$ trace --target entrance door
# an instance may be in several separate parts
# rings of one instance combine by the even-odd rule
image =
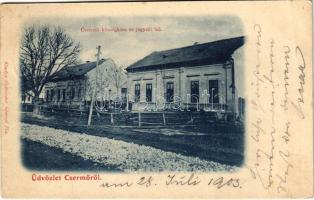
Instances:
[[[209,80],[209,102],[214,104],[218,104],[219,102],[219,95],[218,80]]]

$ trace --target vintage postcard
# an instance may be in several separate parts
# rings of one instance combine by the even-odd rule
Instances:
[[[1,57],[1,189],[3,198],[179,198],[307,198],[313,196],[313,85],[312,62],[312,1],[221,1],[217,2],[145,2],[1,4]]]

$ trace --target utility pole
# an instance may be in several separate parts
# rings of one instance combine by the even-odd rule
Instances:
[[[93,109],[94,102],[95,100],[95,96],[97,87],[97,83],[98,73],[99,75],[98,71],[99,59],[101,46],[98,46],[97,49],[97,59],[96,66],[95,81],[95,85],[94,85],[92,94],[90,108],[88,120],[88,126],[92,125],[91,124]]]
[[[232,95],[233,111],[233,116],[235,120],[236,115],[236,111],[235,96],[235,89],[236,91],[235,82],[235,75],[234,62],[233,58],[230,59],[231,63],[231,67],[232,79]]]

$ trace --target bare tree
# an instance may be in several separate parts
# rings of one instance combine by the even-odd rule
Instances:
[[[104,93],[105,89],[109,87],[110,84],[109,83],[110,81],[108,77],[104,75],[105,74],[101,71],[99,71],[98,74],[97,85],[96,83],[96,79],[91,78],[86,80],[86,96],[90,97],[90,99],[91,99],[94,87],[96,87],[96,94],[97,99],[99,98],[103,98]]]
[[[114,86],[116,89],[116,93],[118,97],[119,92],[119,88],[121,88],[126,82],[126,77],[125,79],[126,74],[123,66],[117,67],[118,66],[114,66],[110,75],[111,78]]]
[[[77,63],[80,50],[80,44],[74,42],[70,36],[66,34],[64,30],[59,27],[51,28],[48,26],[42,26],[36,27],[32,26],[25,29],[20,49],[20,66],[22,85],[23,88],[29,88],[32,92],[34,96],[34,112],[38,114],[38,108],[39,96],[46,83],[53,79],[58,71],[59,71],[63,68]]]

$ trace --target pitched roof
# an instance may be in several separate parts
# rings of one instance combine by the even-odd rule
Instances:
[[[81,64],[73,66],[70,66],[62,68],[59,72],[57,72],[55,76],[52,80],[53,81],[65,80],[70,79],[77,77],[83,76],[91,70],[95,68],[96,68],[96,61],[92,62],[88,62]],[[105,62],[106,61],[105,59],[101,59],[100,61],[99,59],[99,64],[101,64]]]
[[[196,44],[189,46],[173,49],[162,51],[152,53],[140,60],[134,63],[125,69],[129,72],[143,70],[149,70],[161,68],[169,68],[187,66],[191,66],[201,64],[213,64],[222,63],[226,61],[230,58],[234,51],[240,47],[244,44],[244,36],[239,37],[221,40],[200,44]]]

